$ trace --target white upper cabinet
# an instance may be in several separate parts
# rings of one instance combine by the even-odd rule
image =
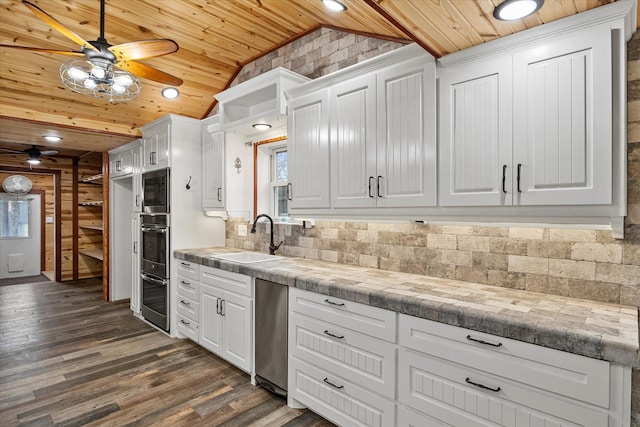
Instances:
[[[331,198],[333,207],[367,207],[376,206],[376,182],[378,174],[376,163],[376,85],[375,74],[355,78],[331,87],[330,95],[331,111],[330,116],[331,127],[330,131],[331,171]]]
[[[612,95],[611,32],[609,26],[600,26],[546,43],[543,48],[533,48],[514,55],[514,166],[516,175],[514,203],[525,205],[610,204],[612,199]]]
[[[496,59],[480,59],[441,69],[440,76],[440,202],[443,206],[560,205],[585,205],[612,204],[612,82],[611,31],[605,25],[544,41]]]
[[[142,140],[142,168],[143,172],[159,169],[166,168],[170,166],[169,158],[170,142],[169,138],[171,133],[171,128],[172,124],[168,122],[154,126],[146,132],[143,129],[144,137]]]
[[[202,167],[203,185],[202,204],[203,210],[213,209],[216,210],[221,210],[225,208],[225,187],[224,182],[225,172],[224,163],[225,141],[224,132],[219,130],[219,118],[215,116],[206,119],[202,121]]]
[[[415,207],[434,206],[436,202],[436,129],[435,62],[419,55],[418,57],[377,73],[377,166],[376,187],[377,205],[383,207]]]
[[[292,210],[301,209],[308,213],[337,213],[358,214],[377,211],[367,208],[412,207],[434,206],[436,201],[435,63],[433,58],[416,45],[411,45],[310,82],[288,91],[289,104],[288,119],[289,156]]]
[[[330,207],[329,192],[329,102],[328,89],[322,89],[315,92],[298,97],[288,101],[288,124],[289,188],[290,208],[326,208]]]
[[[511,181],[512,143],[512,65],[511,57],[477,61],[446,69],[440,75],[440,203],[445,206],[482,205],[510,205],[512,201]]]

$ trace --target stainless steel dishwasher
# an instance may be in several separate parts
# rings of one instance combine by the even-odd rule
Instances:
[[[256,384],[270,391],[286,398],[288,369],[288,337],[288,287],[272,282],[256,279],[255,284],[255,376]]]

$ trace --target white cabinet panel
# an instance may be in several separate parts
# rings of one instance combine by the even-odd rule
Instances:
[[[222,355],[223,318],[220,315],[220,303],[223,297],[223,293],[221,290],[211,286],[201,285],[200,301],[201,309],[199,336],[199,341],[200,345],[218,355]]]
[[[434,206],[436,202],[436,158],[435,63],[424,59],[405,62],[376,74],[377,84],[377,170],[376,180],[377,206],[385,207]]]
[[[252,333],[251,335],[252,327],[251,323],[252,319],[252,301],[248,298],[226,292],[223,295],[221,312],[224,318],[223,325],[223,337],[224,343],[222,356],[229,361],[240,368],[248,372],[251,368],[252,354]]]
[[[334,207],[370,207],[376,205],[375,185],[377,180],[376,153],[376,109],[375,74],[352,79],[331,88],[331,156],[332,186],[331,191],[332,203]]]
[[[338,425],[349,426],[387,427],[395,425],[395,404],[357,385],[351,383],[295,358],[289,358],[290,369],[289,392],[298,400]]]
[[[288,137],[289,173],[291,208],[326,208],[330,207],[329,192],[329,119],[328,90],[321,90],[290,101],[288,105]]]
[[[225,141],[224,132],[217,130],[217,122],[213,125],[208,124],[213,121],[210,118],[203,122],[202,137],[202,173],[203,171],[202,201],[203,209],[225,209],[225,170],[224,164],[225,148]]]
[[[610,27],[600,26],[547,44],[544,49],[531,49],[514,55],[514,99],[518,100],[514,105],[514,168],[520,168],[520,190],[515,192],[518,204],[551,204],[555,205],[576,204],[610,204],[612,199],[612,64]]]
[[[512,121],[511,114],[512,68],[511,57],[484,60],[442,70],[440,80],[440,127],[440,202],[442,206],[501,205],[512,205],[511,178],[512,146]]]
[[[140,233],[139,218],[139,214],[131,214],[132,247],[130,255],[131,257],[131,282],[132,290],[131,288],[130,308],[135,313],[139,313],[141,308],[140,299],[141,299],[140,278],[140,270],[139,239]],[[129,256],[129,254],[125,254],[122,256]]]

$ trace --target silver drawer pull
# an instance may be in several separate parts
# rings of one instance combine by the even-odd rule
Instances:
[[[191,287],[191,286],[190,282],[182,280],[181,279],[181,284],[187,286],[187,287]]]
[[[491,343],[480,339],[476,339],[472,337],[469,334],[468,336],[467,334],[466,339],[480,344],[487,345],[495,347],[501,347],[502,345],[502,343]]]
[[[182,319],[181,318],[180,322],[185,325],[190,325],[190,322],[186,321]]]
[[[339,385],[334,384],[327,379],[329,378],[324,378],[323,382],[324,382],[329,385],[337,389],[343,389],[344,387],[343,385],[337,386]]]
[[[331,337],[339,339],[344,339],[344,336],[340,336],[332,334],[332,333],[327,330],[325,330],[324,333],[325,334]]]
[[[325,299],[325,301],[324,302],[331,305],[338,306],[345,306],[345,304],[343,303],[338,303],[328,300],[330,299]]]
[[[482,384],[471,381],[470,378],[466,377],[465,382],[472,385],[482,389],[488,390],[494,392],[500,392],[502,388],[498,387],[494,388],[492,387],[486,386]]]
[[[190,267],[190,263],[185,262],[181,262],[181,265],[188,267]]]
[[[190,303],[183,300],[179,301],[182,302],[180,303],[186,306],[190,306]]]

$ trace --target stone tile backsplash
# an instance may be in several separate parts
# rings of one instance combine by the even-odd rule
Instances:
[[[636,306],[640,307],[640,253],[638,244],[612,239],[610,231],[596,230],[483,226],[455,226],[409,223],[377,223],[338,221],[317,221],[315,228],[307,229],[295,224],[275,224],[275,242],[284,241],[279,253],[286,255],[378,269],[411,273],[545,293]],[[257,234],[238,238],[238,225],[247,223],[242,219],[228,219],[226,227],[226,246],[264,252],[268,252],[269,236],[265,223],[258,223]]]

